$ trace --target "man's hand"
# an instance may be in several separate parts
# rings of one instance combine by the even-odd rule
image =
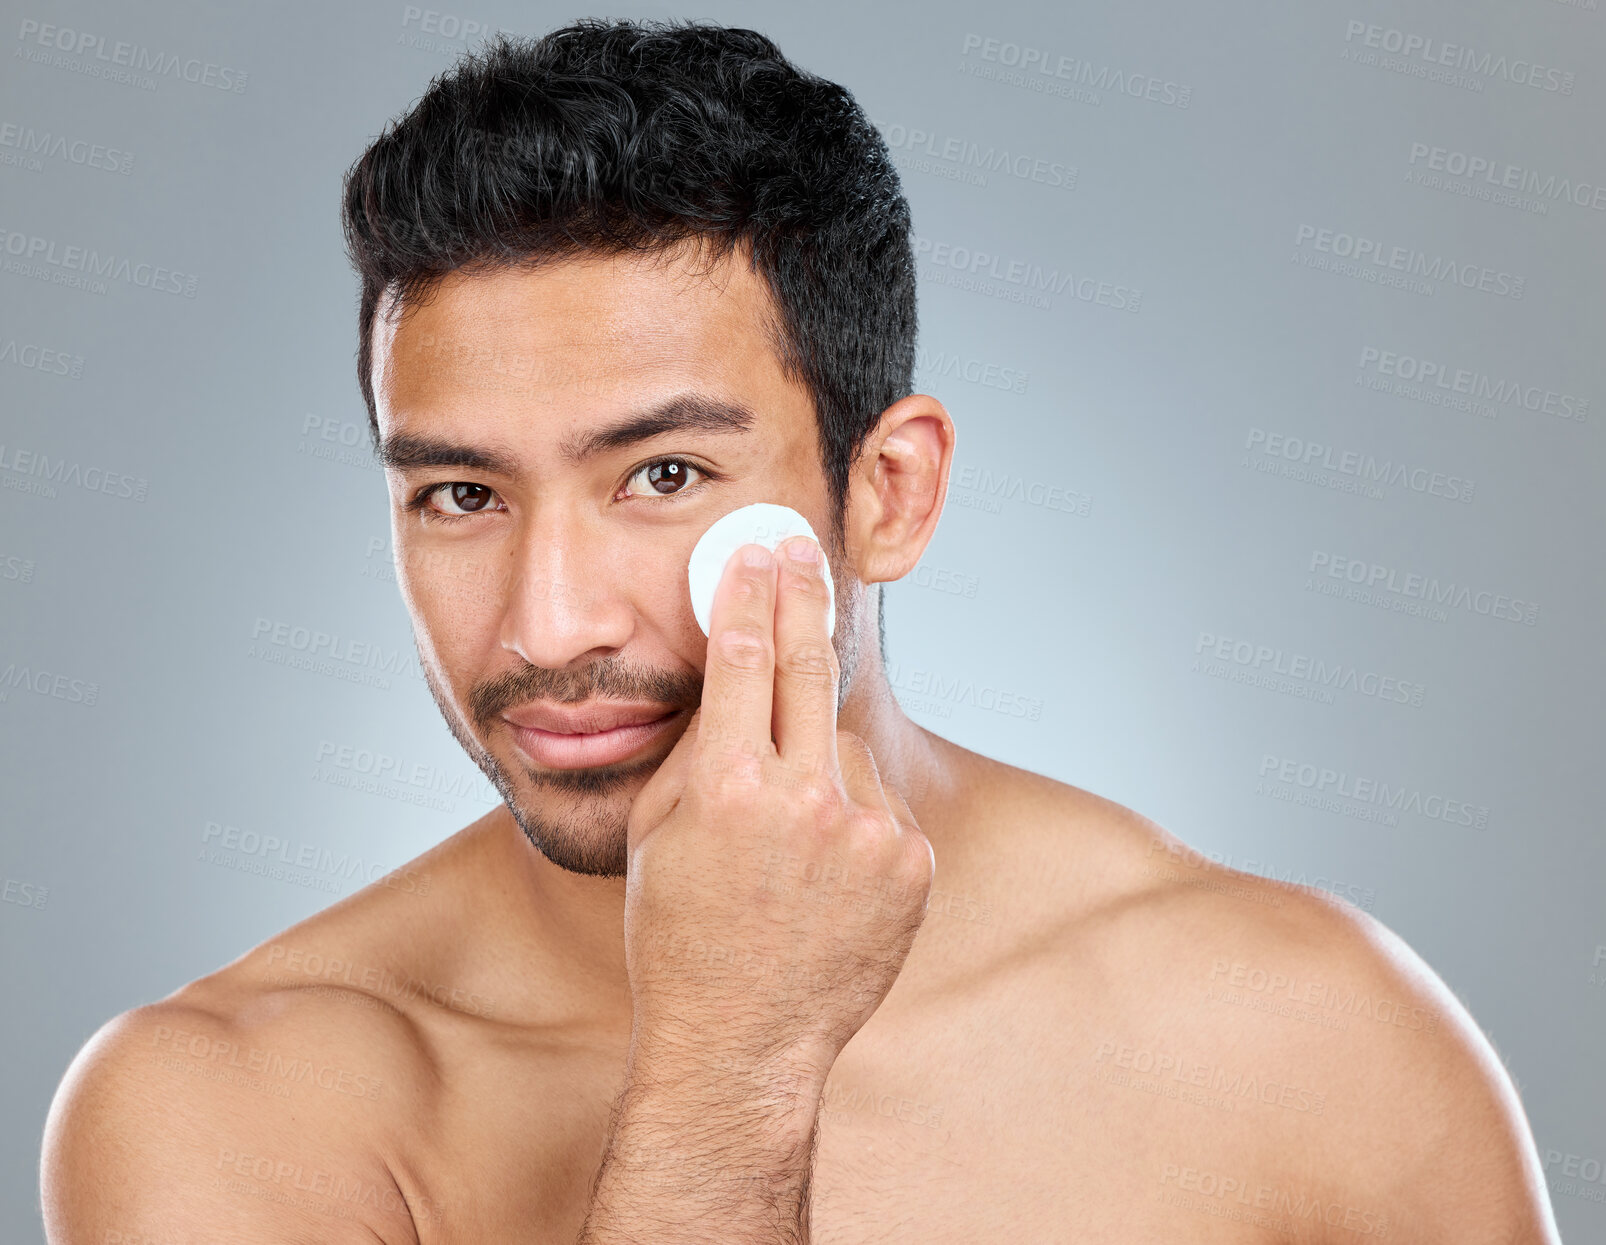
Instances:
[[[816,562],[775,559],[759,545],[747,545],[727,565],[713,605],[702,703],[679,742],[631,806],[624,934],[634,1013],[626,1075],[580,1240],[585,1245],[653,1240],[661,1245],[722,1240],[755,1245],[796,1245],[809,1239],[809,1192],[819,1098],[835,1057],[878,1006],[902,967],[924,916],[936,861],[902,797],[886,793],[864,741],[835,727],[839,666],[826,627],[826,590]],[[810,540],[796,537],[782,545],[783,553]]]
[[[934,868],[933,852],[901,795],[886,792],[865,742],[836,726],[839,666],[826,626],[827,596],[815,542],[800,536],[783,543],[779,560],[759,545],[744,546],[726,567],[713,606],[702,705],[669,757],[639,795],[631,811],[625,931],[637,1047],[765,1067],[814,1070],[822,1086],[834,1058],[879,1005],[900,971],[925,914]],[[786,556],[801,549],[812,561]]]

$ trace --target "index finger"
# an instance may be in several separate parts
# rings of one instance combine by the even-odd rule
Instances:
[[[742,545],[726,563],[712,603],[706,665],[702,690],[699,751],[716,751],[727,755],[739,753],[763,759],[773,754],[771,727],[775,657],[774,620],[777,571],[775,556],[760,544]]]
[[[777,664],[774,694],[776,749],[783,761],[802,767],[823,766],[829,774],[838,771],[837,720],[840,666],[826,623],[830,594],[821,570],[824,556],[816,542],[802,535],[782,541],[775,623]],[[812,558],[798,559],[793,554],[812,554]]]

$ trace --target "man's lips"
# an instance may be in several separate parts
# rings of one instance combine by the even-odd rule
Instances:
[[[633,702],[600,702],[585,706],[526,706],[505,712],[501,717],[511,725],[521,751],[538,764],[554,768],[577,768],[609,764],[628,758],[667,730],[682,711],[660,704]]]
[[[598,701],[588,705],[572,706],[529,705],[504,712],[503,718],[517,726],[558,734],[584,734],[608,731],[620,727],[654,722],[675,711],[676,707],[653,702]]]

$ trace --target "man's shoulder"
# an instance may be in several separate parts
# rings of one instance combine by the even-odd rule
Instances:
[[[342,1028],[328,1001],[310,1002],[282,990],[234,991],[229,1000],[192,984],[170,998],[126,1011],[103,1025],[76,1055],[56,1093],[46,1125],[41,1174],[46,1221],[52,1241],[192,1239],[187,1233],[243,1240],[271,1225],[313,1240],[373,1240],[369,1226],[388,1240],[408,1240],[411,1220],[406,1201],[384,1159],[383,1131],[408,1065],[406,1042],[393,1025],[369,1018]]]
[[[1059,950],[1074,944],[1081,954],[1118,956],[1134,970],[1121,975],[1144,998],[1174,988],[1190,1001],[1227,988],[1266,998],[1267,1005],[1297,1000],[1317,1030],[1363,1033],[1353,1022],[1366,1015],[1376,1031],[1442,1032],[1445,1020],[1467,1016],[1458,999],[1410,947],[1381,921],[1331,889],[1233,868],[1192,848],[1172,831],[1124,804],[1028,770],[1011,772],[1006,842],[995,885],[1014,887],[1013,901],[1029,906],[1023,925],[1036,931],[1036,943]],[[1286,1016],[1289,1012],[1250,1004],[1244,1010]]]
[[[1049,948],[1062,973],[1069,965],[1096,1002],[1098,1021],[1080,1018],[1085,1057],[1105,1073],[1155,1079],[1256,1123],[1254,1134],[1270,1168],[1320,1170],[1337,1180],[1330,1197],[1349,1189],[1360,1216],[1365,1193],[1423,1241],[1457,1239],[1449,1226],[1463,1221],[1469,1233],[1546,1203],[1543,1182],[1520,1101],[1495,1052],[1459,998],[1407,942],[1372,914],[1325,889],[1242,871],[1206,858],[1159,824],[1122,805],[1073,789],[1061,796],[1068,819],[1046,830],[1094,881],[1077,883]],[[1467,1179],[1452,1206],[1432,1171],[1449,1158]]]
[[[121,1013],[103,1025],[75,1056],[57,1090],[46,1125],[41,1174],[46,1221],[52,1241],[201,1239],[250,1239],[270,1227],[284,1239],[408,1241],[420,1209],[392,1172],[393,1143],[428,1104],[433,1071],[418,1020],[404,973],[356,939],[325,912],[293,926],[232,962],[162,999]]]
[[[1098,880],[1057,926],[1057,946],[1104,963],[1122,995],[1153,1022],[1231,1034],[1233,1042],[1308,1054],[1336,1073],[1346,1065],[1365,1066],[1376,1074],[1391,1066],[1414,1077],[1444,1075],[1464,1089],[1467,1077],[1510,1085],[1497,1058],[1460,999],[1406,941],[1371,913],[1321,887],[1242,871],[1205,857],[1158,823],[1118,803],[1093,796],[1100,828],[1081,836],[1083,865]]]

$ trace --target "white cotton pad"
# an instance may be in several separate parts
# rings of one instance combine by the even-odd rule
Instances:
[[[688,580],[694,615],[705,636],[709,633],[712,607],[716,589],[729,558],[744,544],[760,544],[774,551],[785,540],[794,536],[807,536],[820,543],[808,521],[797,511],[779,504],[758,503],[743,507],[726,514],[711,525],[695,546],[689,561]],[[828,594],[827,634],[835,635],[834,587],[827,557],[822,548],[819,562]]]

